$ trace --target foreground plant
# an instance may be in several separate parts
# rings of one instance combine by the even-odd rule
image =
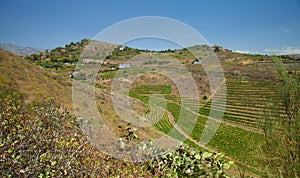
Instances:
[[[203,152],[190,148],[187,146],[181,146],[177,149],[164,154],[159,158],[150,162],[149,166],[154,170],[159,172],[159,174],[165,175],[168,177],[228,177],[224,171],[225,169],[229,169],[233,163],[232,161],[225,161],[224,154],[220,153]]]
[[[300,177],[300,105],[300,80],[299,69],[295,69],[292,71],[288,71],[282,63],[279,57],[272,57],[273,60],[277,66],[278,72],[283,85],[282,88],[281,102],[280,102],[275,105],[271,105],[266,117],[261,123],[262,129],[264,132],[264,142],[260,147],[260,157],[264,160],[266,167],[266,171],[268,176],[275,177]],[[284,114],[279,114],[276,111],[280,110],[280,108],[284,108]]]

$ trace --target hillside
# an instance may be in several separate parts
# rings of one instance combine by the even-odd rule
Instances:
[[[50,70],[46,70],[19,56],[17,56],[6,51],[0,50],[0,131],[0,173],[1,177],[92,177],[96,176],[105,177],[109,176],[114,177],[163,177],[167,175],[172,176],[178,175],[185,176],[204,176],[217,175],[222,178],[226,176],[225,170],[229,169],[232,163],[225,160],[222,154],[204,152],[191,148],[185,145],[173,150],[165,152],[152,146],[151,142],[142,142],[138,144],[136,149],[141,151],[140,156],[147,158],[146,162],[136,163],[120,160],[102,150],[97,148],[95,144],[89,140],[79,127],[80,123],[79,119],[60,109],[60,106],[70,106],[70,82],[68,77],[59,75]],[[143,140],[143,134],[146,131],[137,131],[138,137],[130,131],[133,128],[128,124],[122,127],[121,122],[117,121],[113,126],[117,128],[115,132],[121,140],[121,143],[115,143],[111,149],[122,153],[131,152],[132,146],[131,140]],[[114,122],[109,103],[107,103],[100,108],[106,116],[109,117],[107,121]],[[101,103],[108,102],[103,94]],[[159,154],[164,155],[161,157],[155,157],[150,154]],[[184,163],[181,165],[175,164],[175,160]],[[143,104],[133,99],[136,104],[141,105]],[[130,154],[139,155],[136,150]],[[189,160],[185,159],[186,155],[190,155]],[[99,95],[104,93],[97,90]],[[176,168],[174,173],[174,165]]]
[[[129,66],[125,68],[118,68],[119,64],[126,63],[127,59],[131,59],[134,49],[129,48],[124,51],[117,47],[104,61],[97,76],[97,89],[110,92],[114,80],[121,77],[117,75],[123,74],[125,80],[116,80],[119,82],[126,82],[127,76],[138,74],[142,74],[134,80],[130,87],[129,96],[141,101],[148,106],[153,94],[157,94],[163,97],[166,103],[166,112],[170,114],[158,121],[152,118],[155,128],[160,131],[180,140],[183,138],[189,138],[184,142],[198,148],[197,142],[200,138],[201,134],[206,127],[206,123],[210,120],[216,119],[209,114],[213,113],[218,114],[225,108],[222,124],[210,142],[204,148],[208,150],[212,150],[223,152],[232,160],[252,176],[259,177],[265,173],[265,160],[255,156],[261,147],[256,145],[261,145],[264,141],[264,123],[272,118],[274,121],[278,122],[286,117],[286,113],[282,96],[283,83],[278,72],[278,68],[273,61],[274,56],[244,54],[236,53],[218,46],[195,46],[190,48],[192,51],[197,48],[202,60],[210,59],[211,55],[217,55],[223,68],[226,80],[226,94],[222,91],[212,94],[209,89],[209,83],[207,75],[202,66],[198,64],[195,58],[188,49],[170,50],[149,53],[138,51],[134,60],[139,61],[147,60],[143,63],[143,67]],[[192,75],[198,88],[199,94],[200,102],[191,100],[181,97],[175,84],[167,77],[156,73],[147,72],[144,68],[152,68],[155,72],[155,67],[166,63],[162,58],[169,58],[169,57],[177,59],[180,63],[184,65]],[[278,56],[289,74],[295,73],[299,73],[300,63],[288,57]],[[190,118],[197,118],[197,123],[188,137],[184,133],[184,129],[188,130],[188,126],[183,123],[177,123],[181,129],[177,127],[174,132],[170,133],[176,123],[182,115],[186,116],[186,121]],[[112,103],[109,94],[108,99],[100,104],[100,106]],[[211,104],[213,99],[220,102],[212,106]],[[200,104],[201,108],[195,108],[196,104]],[[226,95],[226,104],[223,100]],[[90,59],[91,63],[86,66],[94,64]],[[120,57],[112,57],[116,54]],[[186,100],[186,103],[181,103]]]
[[[7,87],[19,91],[25,95],[25,99],[27,103],[34,101],[40,101],[45,98],[53,97],[56,103],[67,107],[71,107],[71,81],[66,78],[59,75],[53,72],[45,70],[41,67],[34,65],[31,61],[26,60],[22,57],[16,55],[0,49],[0,73],[1,71],[0,80],[0,86]]]
[[[102,43],[85,39],[78,42],[73,42],[61,47],[30,55],[24,58],[2,50],[0,52],[0,87],[17,91],[24,95],[26,103],[42,102],[51,96],[56,105],[71,108],[72,102],[71,92],[72,83],[82,82],[88,85],[90,76],[95,76],[95,90],[97,109],[101,117],[112,133],[125,140],[126,144],[131,144],[130,140],[134,140],[142,143],[160,138],[163,134],[178,139],[196,150],[225,153],[227,159],[236,163],[230,171],[230,175],[238,175],[242,176],[242,172],[253,177],[259,177],[266,174],[266,160],[258,155],[260,146],[264,141],[264,124],[272,118],[272,122],[276,122],[286,117],[286,112],[282,98],[282,90],[285,84],[279,74],[278,69],[273,60],[274,56],[244,54],[236,53],[222,47],[202,45],[178,50],[153,51],[134,49],[129,47]],[[176,81],[169,78],[156,70],[160,66],[168,65],[170,59],[175,59],[190,72],[195,82],[200,100],[195,100],[186,96],[182,97]],[[116,113],[116,103],[113,103],[112,90],[119,83],[125,83],[129,81],[128,75],[135,77],[128,89],[128,100],[133,110],[151,123],[152,127],[138,127],[133,117],[131,121],[123,118],[120,114]],[[213,94],[210,90],[210,84],[206,69],[211,71],[215,66],[205,69],[200,65],[199,60],[210,60],[217,56],[224,71],[225,79],[222,86],[226,85],[226,91],[220,89]],[[206,146],[199,144],[199,140],[208,123],[217,120],[217,116],[224,108],[224,113],[222,123],[213,137]],[[277,56],[284,65],[287,74],[299,74],[300,62],[287,56]],[[116,47],[99,63],[99,54],[93,54],[101,47],[112,46]],[[82,104],[80,108],[75,108],[76,111],[82,109],[87,113],[91,111],[84,98],[79,98]],[[95,44],[89,48],[88,58],[80,55],[91,42]],[[98,119],[83,118],[87,123],[98,124],[103,121]],[[171,71],[174,71],[177,76],[181,76],[180,67],[171,67]],[[103,135],[97,136],[98,132],[94,129],[94,141]],[[190,51],[196,51],[200,58],[196,59]],[[129,107],[121,107],[124,116]],[[193,128],[189,131],[191,122],[195,122]],[[145,175],[157,175],[146,171]],[[97,65],[98,72],[94,72],[93,68]],[[115,171],[120,174],[120,170],[113,166]],[[110,150],[118,152],[121,150],[113,148]],[[79,121],[72,121],[78,127]],[[131,60],[135,65],[127,64]],[[185,122],[179,122],[182,116]],[[127,92],[121,91],[121,96]],[[213,99],[219,102],[213,104]],[[135,129],[134,134],[130,130]],[[165,175],[161,171],[159,175]],[[77,67],[78,62],[82,62]],[[89,92],[87,96],[92,96]],[[121,148],[123,143],[121,139]],[[109,175],[117,175],[113,173]]]

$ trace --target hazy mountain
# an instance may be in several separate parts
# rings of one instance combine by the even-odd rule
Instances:
[[[35,48],[31,47],[23,46],[18,45],[9,43],[0,43],[0,48],[2,48],[2,49],[13,53],[19,55],[23,56],[31,54],[38,53],[42,51],[44,51],[44,49],[39,48]]]

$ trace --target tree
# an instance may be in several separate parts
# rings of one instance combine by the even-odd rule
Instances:
[[[261,125],[264,132],[264,138],[265,142],[261,146],[261,150],[263,154],[263,159],[266,164],[267,172],[273,176],[280,177],[300,177],[300,107],[300,82],[298,74],[296,70],[292,72],[288,72],[278,57],[272,57],[272,59],[276,65],[283,84],[282,91],[281,99],[282,107],[279,103],[277,106],[270,106],[270,114],[263,121]],[[284,115],[275,112],[281,109],[279,108],[283,108],[285,113]]]
[[[220,47],[216,45],[215,46],[214,51],[215,53],[220,52]]]

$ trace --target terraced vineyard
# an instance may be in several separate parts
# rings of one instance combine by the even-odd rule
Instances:
[[[208,145],[207,149],[216,150],[223,152],[238,163],[247,167],[247,166],[262,167],[262,163],[251,155],[255,153],[255,146],[262,142],[263,138],[259,129],[260,120],[275,114],[284,114],[283,108],[277,113],[270,113],[268,108],[273,107],[280,102],[280,86],[277,82],[263,81],[239,80],[230,78],[232,79],[227,79],[227,93],[222,92],[216,93],[213,97],[214,100],[223,99],[226,93],[226,108],[224,114],[223,121],[215,135]],[[157,86],[153,87],[145,86],[139,86],[139,87],[131,89],[130,95],[145,102],[147,102],[151,94],[157,93],[163,96],[167,102],[166,111],[171,113],[174,120],[179,127],[184,131],[189,129],[191,121],[177,123],[180,115],[197,115],[198,120],[196,122],[191,133],[189,134],[189,138],[184,141],[198,148],[199,145],[193,143],[201,138],[201,134],[206,126],[205,125],[208,119],[214,119],[209,116],[210,112],[219,112],[224,105],[215,104],[213,108],[211,106],[211,100],[207,101],[198,111],[189,106],[195,105],[195,101],[185,101],[186,105],[182,106],[181,98],[175,95],[172,95],[170,90],[166,90],[167,86]],[[167,114],[165,112],[163,119],[157,121],[154,125],[155,128],[165,133],[169,133],[174,127]],[[182,134],[179,132],[169,134],[173,137],[182,140]],[[256,170],[251,170],[255,172]]]
[[[167,114],[165,113],[162,119],[159,120],[153,124],[154,128],[155,128],[160,131],[166,134],[168,134],[168,135],[181,141],[184,141],[185,139],[186,138],[175,129],[174,128],[173,124],[171,123]]]
[[[280,104],[280,100],[281,94],[280,89],[281,85],[277,83],[268,81],[262,81],[254,80],[256,81],[246,80],[228,79],[226,83],[227,84],[226,107],[223,119],[240,125],[244,125],[250,127],[259,128],[260,121],[270,114],[274,115],[279,114],[284,114],[283,106]],[[200,114],[207,116],[209,115],[209,112],[218,112],[222,105],[217,105],[212,108],[210,100],[204,107],[200,109]],[[270,108],[279,106],[277,105],[282,106],[278,111],[278,113],[270,113]],[[213,98],[217,98],[221,96],[221,94],[216,94]]]

